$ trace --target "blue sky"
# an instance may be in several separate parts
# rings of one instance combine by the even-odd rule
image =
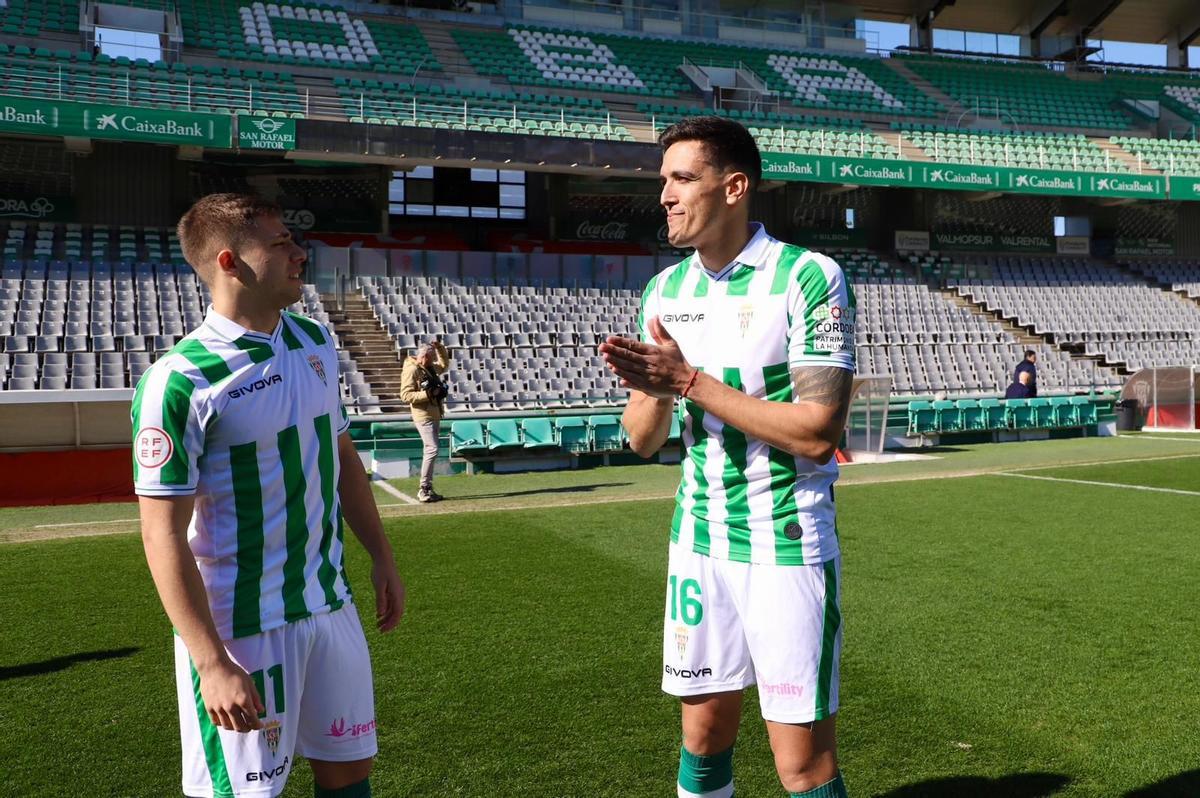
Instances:
[[[1018,55],[1017,37],[935,30],[935,46],[951,49],[963,49],[964,40],[969,50]],[[1103,48],[1102,60],[1098,55],[1096,59],[1106,62],[1166,66],[1166,47],[1162,45],[1151,45],[1112,41],[1102,41],[1097,44]],[[864,20],[859,22],[868,40],[868,46],[885,50],[891,50],[909,44],[909,25],[903,24]],[[1189,60],[1193,67],[1200,67],[1200,47],[1190,47]]]

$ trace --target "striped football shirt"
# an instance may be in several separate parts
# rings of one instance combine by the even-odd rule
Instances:
[[[854,369],[855,296],[840,267],[829,257],[775,240],[757,223],[754,235],[736,259],[715,274],[706,270],[695,254],[655,275],[644,291],[639,324],[644,340],[652,341],[647,321],[657,315],[691,365],[754,397],[770,401],[794,402],[790,369],[809,366]],[[786,565],[821,563],[838,556],[833,491],[839,468],[833,459],[825,466],[772,447],[683,398],[678,405],[686,451],[671,529],[671,540],[704,555],[741,562]]]
[[[329,333],[311,320],[285,312],[271,335],[248,330],[210,309],[203,324],[146,370],[136,389],[132,407],[134,485],[141,496],[196,496],[187,540],[199,568],[217,628],[223,640],[253,635],[311,615],[339,609],[352,595],[343,566],[343,530],[337,490],[339,471],[336,438],[350,426],[339,394],[337,356]]]

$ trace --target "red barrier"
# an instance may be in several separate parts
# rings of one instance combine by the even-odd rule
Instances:
[[[0,507],[134,501],[130,448],[101,450],[77,450],[0,454]]]

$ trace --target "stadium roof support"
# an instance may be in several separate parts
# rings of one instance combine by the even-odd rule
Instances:
[[[933,23],[945,8],[956,5],[957,0],[935,0],[932,5],[922,12],[916,14],[914,18],[916,22],[915,29],[917,37],[916,45],[922,50],[932,51],[932,33]]]
[[[1169,44],[1200,27],[1196,0],[1124,0],[1115,4],[1109,0],[995,0],[991,2],[962,2],[943,5],[936,17],[936,27],[966,31],[1034,36],[1035,29],[1042,35],[1074,38],[1083,28],[1090,37],[1142,43]],[[925,10],[936,5],[935,0],[859,0],[860,17],[913,24]]]

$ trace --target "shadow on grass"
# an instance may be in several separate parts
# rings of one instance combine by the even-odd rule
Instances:
[[[87,652],[83,652],[20,665],[0,667],[0,681],[31,676],[43,675],[64,670],[78,663],[123,658],[139,652],[141,648],[127,647],[117,649]]]
[[[613,483],[604,483],[536,489],[531,490],[468,495],[452,497],[446,497],[461,501],[466,500],[500,498],[509,498],[532,495],[547,494],[560,494],[587,493],[601,488],[620,487],[626,487],[635,484],[631,482],[617,482]]]
[[[1192,770],[1184,772],[1147,786],[1125,793],[1124,798],[1180,798],[1200,795],[1200,770]]]
[[[995,778],[968,776],[938,778],[903,786],[883,794],[878,798],[963,798],[967,796],[974,798],[1040,798],[1053,795],[1063,789],[1072,779],[1064,775],[1049,773],[1018,773]]]

